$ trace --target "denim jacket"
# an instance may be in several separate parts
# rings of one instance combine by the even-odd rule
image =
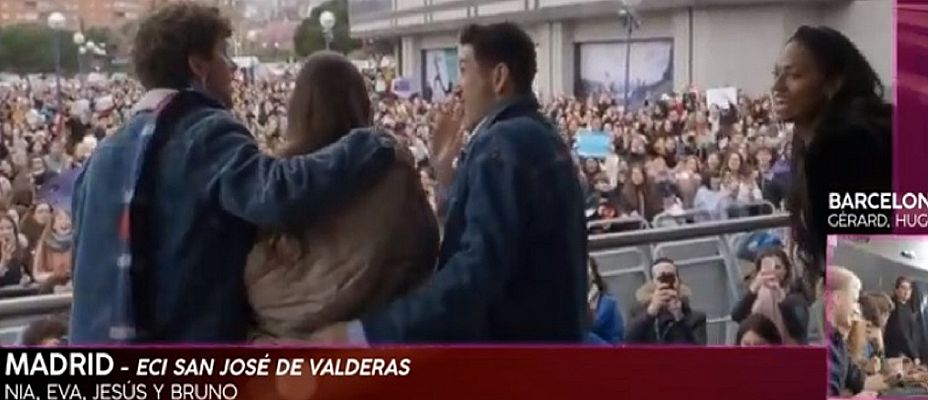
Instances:
[[[519,97],[506,102],[487,115],[460,158],[454,182],[450,188],[437,274],[420,289],[380,310],[372,311],[360,319],[364,337],[370,343],[477,342],[541,342],[582,343],[588,330],[586,253],[587,241],[583,199],[577,173],[569,151],[554,129],[538,112],[538,104],[533,97]]]
[[[278,228],[307,223],[375,182],[395,160],[392,142],[384,136],[364,131],[352,132],[338,142],[310,155],[279,159],[262,154],[250,132],[221,105],[196,91],[182,91],[170,100],[172,112],[159,113],[151,149],[144,148],[146,129],[155,117],[150,108],[137,113],[117,133],[101,142],[76,183],[73,205],[75,227],[74,294],[70,342],[77,344],[135,342],[229,343],[245,340],[250,313],[243,281],[245,260],[254,243],[257,225]],[[126,289],[119,272],[129,266],[132,300],[120,294]],[[127,306],[134,321],[119,320]],[[120,327],[131,323],[132,336]],[[128,251],[121,243],[130,236]]]

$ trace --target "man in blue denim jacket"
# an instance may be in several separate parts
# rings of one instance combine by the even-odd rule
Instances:
[[[458,158],[456,174],[447,196],[443,242],[436,276],[418,290],[380,310],[373,310],[358,320],[321,331],[320,338],[333,341],[348,340],[356,343],[491,342],[582,343],[588,327],[586,256],[586,227],[581,189],[569,150],[550,125],[540,114],[531,87],[536,70],[534,44],[528,35],[514,24],[466,27],[461,36],[460,59],[464,121],[479,121],[464,153]],[[433,140],[442,143],[447,134],[440,124]],[[435,169],[448,169],[440,156]]]
[[[231,33],[230,24],[215,9],[190,3],[177,3],[158,10],[142,23],[134,44],[133,59],[140,81],[149,91],[133,110],[134,116],[117,134],[103,141],[87,164],[76,186],[73,205],[75,228],[74,298],[70,340],[74,344],[155,342],[222,343],[244,341],[250,315],[243,279],[245,261],[256,237],[256,226],[281,227],[292,223],[302,225],[376,181],[396,158],[393,141],[386,136],[357,131],[315,154],[279,160],[262,154],[250,133],[230,114],[232,66],[225,54],[226,41]]]

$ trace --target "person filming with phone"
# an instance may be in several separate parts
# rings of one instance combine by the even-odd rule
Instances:
[[[775,247],[762,252],[756,259],[755,268],[749,279],[750,283],[745,294],[732,310],[731,315],[734,322],[740,323],[753,314],[762,314],[772,321],[786,344],[805,344],[808,340],[809,306],[810,300],[794,277],[793,269],[788,256],[782,249]]]
[[[706,313],[691,309],[690,302],[691,290],[681,282],[677,266],[671,259],[662,258],[655,261],[651,267],[653,280],[637,290],[636,297],[640,304],[632,311],[632,317],[626,333],[626,344],[672,344],[707,345],[706,325]]]

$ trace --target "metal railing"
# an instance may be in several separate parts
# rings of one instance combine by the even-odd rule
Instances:
[[[633,216],[627,216],[619,218],[596,220],[588,222],[588,229],[601,228],[608,228],[612,226],[623,226],[636,227],[633,229],[647,229],[651,227],[647,220],[641,217]]]
[[[70,308],[72,297],[72,293],[58,293],[60,294],[38,295],[11,298],[0,300],[0,320],[11,318],[25,317],[37,315],[47,315],[66,311]]]
[[[748,214],[756,216],[759,215],[771,215],[777,213],[777,208],[772,202],[765,200],[745,202],[737,202],[713,209],[695,208],[685,209],[673,212],[669,211],[665,211],[656,215],[651,222],[650,225],[654,227],[659,227],[676,226],[689,223],[696,223],[720,219],[730,219],[741,218]]]
[[[679,266],[684,282],[715,282],[718,278],[725,281],[720,288],[696,287],[694,291],[707,299],[709,324],[726,332],[715,332],[715,344],[730,343],[733,333],[727,307],[729,302],[741,295],[737,281],[740,271],[730,240],[731,236],[753,231],[780,228],[788,225],[789,219],[784,213],[734,219],[708,221],[673,227],[655,228],[590,236],[589,243],[590,254],[599,260],[601,274],[611,287],[610,291],[623,303],[623,313],[627,315],[629,308],[637,303],[634,296],[638,287],[651,279],[649,266],[652,260],[658,257],[671,256]],[[0,299],[0,330],[19,329],[37,318],[66,311],[70,308],[72,297],[70,293],[39,295],[5,299]],[[717,301],[710,296],[720,295],[720,289],[726,301]],[[613,286],[611,280],[619,284]]]
[[[737,326],[730,318],[730,311],[743,294],[742,279],[744,275],[742,263],[737,256],[735,239],[757,231],[778,229],[788,225],[789,217],[785,213],[733,219],[714,220],[670,227],[657,227],[649,229],[589,236],[590,257],[596,259],[602,276],[610,293],[618,299],[625,321],[631,321],[632,310],[641,303],[637,291],[646,283],[652,280],[650,266],[654,260],[665,257],[673,259],[681,274],[681,281],[692,289],[691,307],[707,313],[709,345],[733,344]]]
[[[715,220],[672,227],[661,227],[642,230],[596,235],[590,235],[589,246],[590,251],[604,250],[612,248],[626,247],[665,241],[681,240],[699,237],[725,235],[758,230],[778,228],[787,226],[789,222],[789,216],[785,214],[768,215],[722,220]]]

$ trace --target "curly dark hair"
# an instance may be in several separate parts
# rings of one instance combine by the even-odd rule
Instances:
[[[739,346],[744,335],[750,332],[754,332],[761,337],[771,345],[779,345],[783,344],[783,340],[775,324],[768,318],[761,314],[752,314],[740,323],[736,336],[736,340],[735,344]]]
[[[135,37],[131,55],[134,71],[143,86],[147,89],[158,88],[168,88],[181,89],[188,86],[192,73],[189,68],[188,59],[192,54],[209,57],[217,44],[231,36],[232,28],[231,22],[221,14],[218,8],[187,1],[168,4],[157,9],[143,20]]]
[[[20,344],[27,346],[35,346],[42,345],[45,340],[63,340],[68,333],[67,317],[61,316],[50,316],[31,322],[21,335]]]

